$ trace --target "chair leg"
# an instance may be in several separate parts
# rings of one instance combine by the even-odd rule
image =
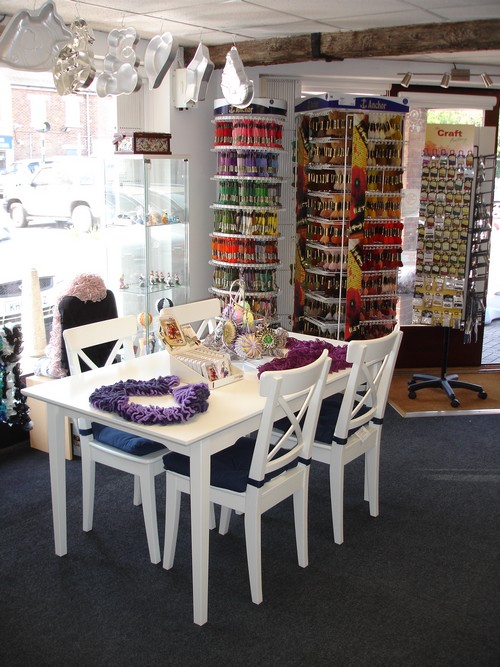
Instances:
[[[178,531],[180,512],[181,493],[177,485],[175,477],[166,473],[166,500],[165,523],[165,536],[164,545],[163,568],[168,569],[172,568],[174,561]]]
[[[368,475],[368,463],[366,459],[366,455],[365,454],[364,471],[364,501],[369,502],[370,500],[369,482]]]
[[[83,517],[83,531],[86,532],[92,530],[93,524],[94,496],[95,496],[95,462],[93,458],[91,447],[85,443],[82,437],[81,442],[82,489]]]
[[[140,506],[142,502],[141,491],[141,485],[140,476],[138,475],[134,475],[134,491],[133,502],[134,506]]]
[[[161,559],[159,543],[156,505],[155,482],[155,476],[151,470],[146,469],[140,476],[140,488],[145,526],[151,563],[155,564],[159,563]]]
[[[219,534],[224,535],[228,533],[229,527],[232,511],[231,509],[227,507],[221,506],[219,525]]]
[[[293,494],[293,501],[296,543],[298,560],[299,566],[305,568],[308,564],[308,527],[307,523],[308,511],[308,503],[307,480],[302,487]]]
[[[334,539],[335,543],[342,544],[344,540],[343,529],[343,507],[344,485],[344,472],[343,449],[341,445],[332,444],[332,451],[330,465],[330,486],[332,513]]]
[[[247,507],[244,517],[246,549],[252,601],[256,604],[260,604],[263,600],[262,585],[261,560],[261,514],[254,508],[249,512]]]
[[[215,509],[214,503],[212,502],[210,503],[209,518],[209,529],[212,530],[216,528]]]
[[[365,470],[367,485],[370,513],[371,516],[375,517],[379,515],[379,473],[380,451],[380,445],[378,442],[376,445],[368,450],[365,455]]]

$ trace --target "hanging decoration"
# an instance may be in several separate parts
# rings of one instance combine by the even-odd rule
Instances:
[[[161,84],[168,71],[174,62],[177,54],[178,46],[178,42],[168,31],[163,34],[154,36],[150,41],[145,51],[144,64],[149,83],[149,90],[157,89]]]
[[[57,91],[61,96],[73,93],[80,89],[88,88],[94,80],[96,72],[92,47],[95,40],[92,30],[84,19],[77,19],[69,26],[74,38],[72,43],[64,47],[59,53],[53,72],[54,81]]]
[[[193,58],[187,67],[186,78],[186,94],[187,106],[193,106],[199,101],[205,100],[208,84],[214,69],[214,64],[210,59],[208,47],[200,42]]]
[[[244,67],[236,47],[234,45],[226,56],[226,63],[222,73],[221,84],[222,93],[228,103],[238,108],[245,108],[252,102],[254,95],[254,84],[252,80],[249,80],[245,72]]]
[[[205,338],[204,345],[209,348],[228,352],[234,357],[250,359],[260,359],[264,356],[280,357],[284,354],[288,336],[287,331],[280,327],[272,327],[267,318],[256,320],[245,297],[245,282],[240,279],[232,282],[229,292],[229,301],[223,310],[214,332]]]
[[[97,79],[96,90],[98,96],[103,97],[124,94],[130,94],[139,90],[141,86],[137,68],[139,63],[134,46],[140,41],[135,28],[130,27],[121,29],[113,29],[108,36],[108,52],[104,59],[104,70]]]
[[[38,72],[51,70],[60,51],[73,40],[73,34],[65,26],[62,20],[58,15],[53,2],[47,2],[37,11],[30,12],[26,9],[13,16],[4,30],[0,40],[0,62],[4,62],[11,68]]]

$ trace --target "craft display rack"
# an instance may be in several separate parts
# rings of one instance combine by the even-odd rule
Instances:
[[[217,156],[217,169],[213,178],[217,183],[217,200],[213,205],[213,230],[211,234],[213,277],[210,291],[225,304],[229,303],[231,286],[237,279],[245,283],[245,297],[255,315],[272,319],[277,314],[277,294],[276,271],[280,264],[278,248],[278,217],[281,210],[281,179],[278,175],[279,155],[283,148],[283,124],[286,118],[286,103],[281,100],[255,98],[249,106],[243,109],[230,106],[223,100],[216,100],[214,118],[215,133],[213,149]]]

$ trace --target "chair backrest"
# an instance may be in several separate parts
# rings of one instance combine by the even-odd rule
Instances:
[[[298,368],[279,371],[265,371],[260,377],[260,395],[267,398],[257,437],[249,475],[252,484],[259,486],[264,482],[295,464],[296,459],[303,465],[307,465],[309,461],[325,385],[331,362],[326,349],[321,356],[309,365]],[[290,421],[289,429],[275,442],[272,436],[274,422],[283,418],[283,412]],[[295,445],[290,448],[291,440]],[[296,402],[298,398],[300,407]]]
[[[70,371],[64,341],[62,333],[67,329],[85,325],[95,322],[118,317],[116,301],[114,294],[111,290],[107,290],[104,298],[99,301],[93,301],[89,299],[85,301],[74,295],[67,295],[62,297],[57,308],[57,314],[53,321],[53,330],[51,334],[51,356],[60,358],[60,367],[66,371]],[[87,298],[92,292],[92,284],[100,279],[92,274],[87,276],[83,274],[75,278],[76,289],[83,289]],[[89,355],[95,363],[100,365],[106,357],[110,346],[105,344],[92,349]],[[57,358],[53,363],[55,372],[57,376]],[[88,370],[87,366],[82,363],[82,370]],[[55,345],[60,349],[56,350],[52,349]],[[57,323],[57,318],[60,319],[60,327]]]
[[[346,359],[352,366],[347,386],[345,390],[334,433],[334,441],[340,444],[346,444],[350,433],[368,424],[381,425],[384,416],[391,382],[403,333],[397,328],[390,334],[381,338],[370,340],[353,340],[348,343]]]
[[[110,351],[102,366],[108,366],[115,362],[119,353],[123,361],[135,357],[133,344],[137,331],[137,321],[134,315],[100,321],[64,330],[63,334],[71,376],[82,373],[80,359],[90,368],[95,369],[99,366],[88,356],[87,351],[94,346],[110,342]]]
[[[221,312],[221,304],[219,298],[208,299],[184,304],[162,309],[160,312],[160,319],[167,317],[174,317],[180,325],[197,323],[200,322],[197,330],[195,331],[198,338],[202,338],[208,333],[213,333],[216,325],[216,318],[220,316]]]

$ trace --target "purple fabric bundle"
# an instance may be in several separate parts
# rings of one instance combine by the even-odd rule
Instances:
[[[317,339],[313,341],[303,341],[289,336],[287,343],[287,353],[285,357],[281,358],[276,358],[260,366],[258,370],[258,376],[267,371],[285,370],[305,366],[313,362],[320,356],[324,349],[327,349],[331,360],[330,373],[344,369],[350,365],[346,361],[347,345],[333,345],[324,341]]]
[[[208,399],[210,391],[206,383],[191,384],[179,387],[179,377],[174,375],[159,377],[146,381],[130,379],[96,389],[89,398],[90,404],[95,408],[109,412],[114,412],[126,420],[149,425],[185,422],[197,413],[205,412],[208,408]],[[171,394],[179,405],[166,408],[152,405],[148,406],[130,402],[129,396],[157,396]]]

